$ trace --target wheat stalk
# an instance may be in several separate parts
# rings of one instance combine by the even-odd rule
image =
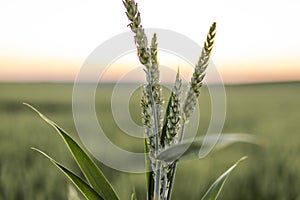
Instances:
[[[151,109],[153,117],[153,124],[149,127],[151,127],[154,134],[155,143],[154,147],[155,149],[154,153],[155,157],[156,157],[160,150],[160,132],[162,119],[161,114],[163,101],[161,98],[161,87],[159,81],[159,71],[157,59],[157,46],[156,35],[154,35],[149,49],[147,37],[143,28],[142,29],[140,14],[138,10],[137,3],[133,0],[124,0],[123,3],[127,11],[126,14],[130,22],[129,26],[134,34],[136,35],[134,36],[140,62],[145,66],[146,77],[148,84],[144,90],[147,94],[143,96],[149,100]],[[154,184],[154,199],[159,199],[160,191],[161,169],[161,161],[157,160],[152,157],[150,152],[150,162],[153,162],[155,160],[155,169],[154,173],[155,177]],[[146,132],[149,132],[148,127],[146,127]],[[148,141],[148,143],[152,143],[154,141]],[[148,138],[148,140],[152,140],[152,138]],[[154,164],[151,163],[152,167]],[[150,145],[150,149],[152,148]]]
[[[172,91],[164,121],[162,115],[162,110],[163,101],[161,93],[161,87],[159,79],[159,65],[157,57],[158,46],[156,33],[153,36],[149,47],[147,36],[141,24],[140,12],[134,0],[124,0],[123,2],[127,11],[126,14],[130,22],[129,26],[134,34],[134,39],[137,50],[137,54],[141,63],[145,66],[144,70],[146,74],[147,83],[143,88],[141,101],[142,113],[142,120],[145,127],[146,143],[149,156],[150,166],[153,171],[150,177],[154,185],[153,192],[149,191],[148,199],[168,199],[170,198],[176,171],[176,162],[168,163],[163,163],[155,158],[161,150],[172,145],[182,141],[184,135],[185,125],[192,114],[196,106],[197,99],[200,93],[200,89],[203,83],[203,79],[205,75],[205,71],[208,66],[215,35],[216,23],[211,26],[199,59],[197,63],[192,77],[189,86],[182,110],[180,101],[181,95],[181,81],[178,70],[174,87]],[[178,141],[178,135],[180,135],[180,139]],[[179,133],[181,129],[181,135]]]

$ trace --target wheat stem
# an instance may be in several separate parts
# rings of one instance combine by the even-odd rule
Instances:
[[[167,200],[170,200],[172,195],[172,190],[174,185],[176,172],[177,168],[177,161],[174,161],[174,164],[172,173],[170,177],[171,177],[169,188],[167,196]],[[182,123],[181,132],[180,136],[179,143],[181,143],[184,137],[185,130],[185,126],[186,124],[183,118]]]
[[[158,72],[157,55],[157,47],[156,36],[155,34],[151,42],[151,49],[149,49],[148,44],[147,37],[141,25],[141,20],[137,5],[134,0],[124,0],[123,3],[127,11],[126,14],[128,18],[131,22],[129,25],[131,29],[135,34],[135,42],[137,49],[140,62],[146,67],[145,71],[148,84],[147,85],[147,91],[149,91],[149,96],[150,101],[154,124],[152,128],[155,136],[155,158],[160,150],[160,141],[159,136],[160,128],[159,121],[160,123],[159,115],[157,107],[160,108],[162,102],[160,98],[160,87],[158,78],[159,70]],[[160,190],[161,168],[161,161],[156,160],[154,188],[154,192],[153,197],[158,200],[160,199]],[[150,160],[151,163],[151,157]]]

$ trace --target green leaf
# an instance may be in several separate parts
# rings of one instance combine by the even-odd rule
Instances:
[[[202,198],[201,200],[216,200],[219,195],[220,191],[221,191],[224,184],[230,174],[240,162],[246,159],[248,157],[243,157],[239,160],[226,171],[213,183],[206,193]]]
[[[153,172],[150,161],[149,154],[149,150],[147,144],[146,138],[144,138],[144,147],[145,155],[146,171],[146,175],[147,191],[147,198],[148,200],[152,200],[153,199],[154,183],[155,180],[154,179]]]
[[[38,149],[34,148],[31,148],[34,150],[40,153],[46,157],[47,158],[63,172],[73,183],[88,200],[103,200],[103,198],[89,185],[79,177],[75,174],[59,163],[45,153]]]
[[[81,199],[76,188],[72,185],[70,184],[68,184],[67,200],[81,200]]]
[[[131,197],[131,200],[137,200],[135,189],[133,189]]]
[[[227,146],[237,142],[244,142],[257,144],[255,137],[249,134],[239,134],[235,133],[237,134],[220,134],[222,135],[215,134],[211,134],[206,136],[206,142],[203,144],[204,137],[198,137],[193,140],[184,140],[182,143],[173,145],[170,147],[164,150],[158,154],[157,159],[162,161],[171,162],[177,160],[184,160],[194,158],[198,158],[198,153],[199,155],[200,148],[210,149],[213,144],[215,144],[214,148],[217,149],[221,149],[227,147]],[[217,141],[216,145],[215,143],[216,139]]]
[[[30,108],[32,109],[39,114],[39,116],[49,124],[54,127],[65,142],[84,175],[88,181],[89,183],[93,188],[103,199],[108,200],[119,200],[118,196],[117,195],[113,189],[111,185],[101,171],[86,152],[71,138],[67,132],[66,132],[61,128],[38,111],[38,110],[31,106],[31,105],[24,103],[26,105]]]

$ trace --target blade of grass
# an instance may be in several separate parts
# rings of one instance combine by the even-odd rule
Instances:
[[[148,200],[152,200],[153,198],[154,184],[154,180],[153,171],[151,165],[149,156],[148,152],[149,152],[147,144],[146,138],[144,138],[144,147],[145,155],[146,171],[146,176],[147,192],[147,198]]]
[[[68,189],[67,200],[81,200],[77,191],[73,185],[69,184],[68,185]]]
[[[91,200],[103,200],[103,198],[91,187],[88,184],[75,174],[59,163],[42,151],[38,149],[34,148],[31,148],[34,150],[40,153],[47,158],[57,167],[66,175],[79,190],[85,197],[86,199]]]
[[[135,189],[133,187],[133,190],[131,196],[131,200],[137,200]]]
[[[220,193],[228,177],[231,173],[241,161],[245,160],[248,157],[243,157],[239,160],[226,171],[213,183],[206,193],[202,198],[201,200],[216,200]]]
[[[198,137],[193,141],[187,139],[187,140],[182,141],[182,143],[174,145],[164,150],[158,154],[157,159],[168,162],[171,162],[177,160],[184,160],[194,158],[198,158],[198,155],[200,148],[211,148],[211,146],[209,142],[211,140],[214,144],[216,135],[212,134],[208,136],[206,136],[207,142],[203,146],[203,141],[204,137]],[[214,147],[214,148],[219,150],[224,148],[234,143],[239,142],[245,142],[250,143],[257,144],[257,142],[254,136],[249,134],[223,134],[219,136],[218,141]]]
[[[56,129],[59,134],[63,139],[68,147],[74,158],[88,181],[95,191],[97,191],[100,196],[104,199],[109,200],[119,200],[119,198],[115,192],[111,185],[101,171],[93,161],[89,155],[79,146],[79,144],[72,139],[67,132],[66,132],[61,128],[49,119],[42,114],[36,109],[32,106],[28,104],[24,103],[27,106],[33,110],[37,113],[38,113],[41,118]]]

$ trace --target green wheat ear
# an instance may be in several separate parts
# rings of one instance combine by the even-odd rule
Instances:
[[[191,116],[194,110],[196,105],[197,99],[198,98],[200,93],[200,89],[203,84],[203,80],[205,76],[205,72],[208,65],[209,65],[209,61],[211,54],[211,53],[213,46],[216,33],[216,23],[214,22],[211,26],[207,35],[207,37],[204,43],[200,57],[196,65],[195,66],[194,72],[191,78],[186,98],[184,102],[183,108],[184,120],[187,121]]]
[[[166,142],[163,146],[169,146],[178,142],[178,137],[180,128],[181,114],[181,93],[182,79],[180,78],[179,69],[178,70],[174,86],[172,91],[170,100],[167,112],[166,121]]]

